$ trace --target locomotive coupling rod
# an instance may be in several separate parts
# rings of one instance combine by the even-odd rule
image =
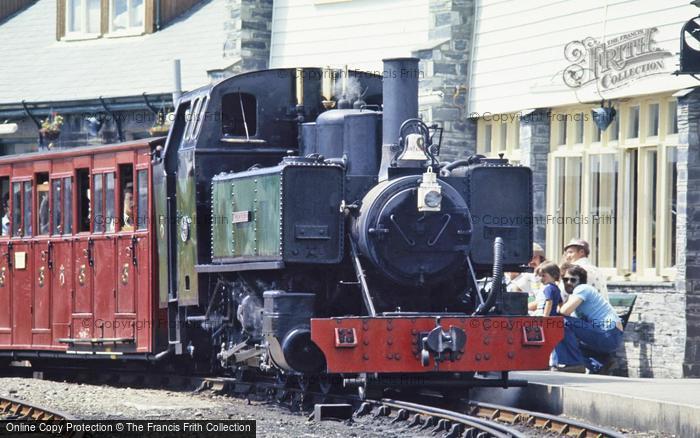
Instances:
[[[361,288],[362,296],[363,300],[368,312],[369,316],[374,317],[376,316],[376,311],[368,287],[366,279],[358,254],[356,245],[352,238],[349,239],[351,249],[353,265]]]

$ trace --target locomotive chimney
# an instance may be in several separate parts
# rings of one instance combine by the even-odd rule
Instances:
[[[391,58],[384,60],[383,76],[382,155],[379,179],[384,180],[388,178],[388,169],[394,154],[391,149],[392,145],[397,145],[399,140],[399,131],[402,123],[408,119],[417,118],[418,114],[418,102],[419,58]]]

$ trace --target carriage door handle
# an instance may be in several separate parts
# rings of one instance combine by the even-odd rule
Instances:
[[[41,260],[47,262],[48,269],[52,269],[53,267],[53,242],[48,242],[47,245],[47,249],[41,251]]]
[[[8,268],[12,268],[13,264],[12,259],[12,255],[13,243],[8,243],[7,248],[7,252],[4,254],[6,258],[6,261]]]
[[[83,250],[83,251],[84,256],[88,259],[88,263],[92,268],[94,265],[93,252],[93,248],[94,242],[91,237],[90,239],[89,237],[88,242],[87,249]]]

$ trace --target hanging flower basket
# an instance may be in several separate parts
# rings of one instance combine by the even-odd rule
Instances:
[[[58,139],[60,135],[61,131],[57,129],[43,128],[39,130],[43,138],[48,141],[54,141]]]
[[[62,116],[54,112],[49,115],[49,117],[42,121],[41,125],[40,132],[45,140],[49,141],[53,141],[57,140],[60,135],[61,130],[64,120]]]
[[[154,137],[165,136],[167,136],[169,130],[169,126],[165,125],[155,125],[149,129],[149,134]]]
[[[162,110],[157,113],[155,124],[149,129],[149,134],[154,137],[167,136],[170,127],[170,123],[166,119],[166,115],[164,110]]]

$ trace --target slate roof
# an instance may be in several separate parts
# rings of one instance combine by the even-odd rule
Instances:
[[[115,38],[103,37],[98,39],[77,41],[56,41],[56,0],[41,0],[0,25],[0,104],[21,102],[64,101],[140,95],[144,92],[151,94],[169,93],[174,90],[173,59],[181,59],[183,92],[208,84],[207,70],[221,69],[231,64],[231,60],[223,60],[223,49],[226,38],[224,23],[227,16],[225,0],[211,0],[193,8],[161,30],[149,35]]]

